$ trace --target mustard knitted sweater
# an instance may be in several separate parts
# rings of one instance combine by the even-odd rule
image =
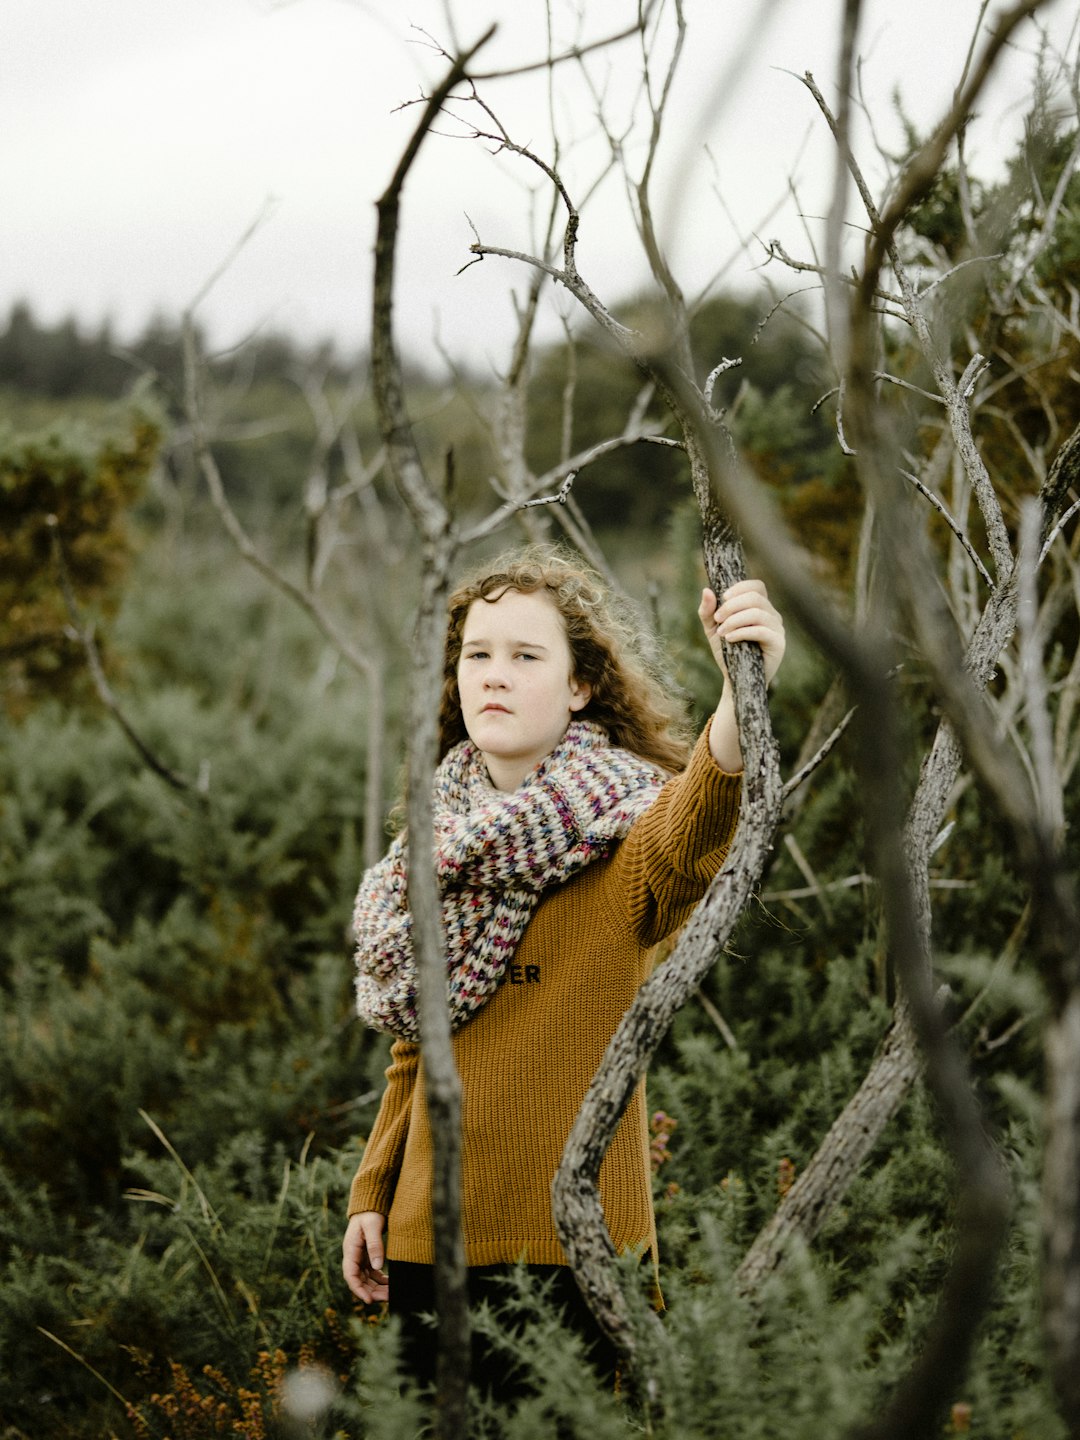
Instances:
[[[711,756],[705,731],[685,771],[667,782],[654,803],[611,852],[544,896],[531,918],[503,984],[481,1010],[452,1037],[462,1087],[462,1219],[467,1265],[506,1263],[566,1264],[551,1216],[550,1186],[575,1116],[615,1029],[650,970],[652,947],[685,922],[726,856],[738,814],[740,779],[721,770]],[[385,1093],[350,1192],[349,1215],[371,1210],[388,1216],[387,1259],[434,1264],[431,1212],[432,1136],[426,1109],[419,1045],[400,1039],[392,1046]],[[615,1248],[656,1251],[644,1082],[637,1087],[600,1169],[600,1193]]]

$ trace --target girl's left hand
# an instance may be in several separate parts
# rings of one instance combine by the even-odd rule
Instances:
[[[725,591],[720,603],[712,589],[704,588],[698,611],[705,634],[715,659],[727,677],[727,672],[722,643],[755,642],[762,648],[767,685],[774,678],[784,654],[786,641],[782,617],[769,599],[764,582],[749,579],[737,582]]]

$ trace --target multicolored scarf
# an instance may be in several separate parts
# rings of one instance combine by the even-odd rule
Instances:
[[[605,732],[591,721],[573,720],[560,743],[515,792],[501,792],[492,786],[481,754],[468,739],[454,747],[439,765],[434,778],[435,872],[441,896],[451,1023],[455,1030],[473,1016],[498,988],[528,923],[546,888],[564,881],[610,849],[654,801],[666,777],[658,767],[611,745]],[[363,876],[355,906],[357,1010],[366,1024],[408,1040],[417,1040],[416,974],[407,897],[408,857],[406,835],[396,838],[384,859]]]

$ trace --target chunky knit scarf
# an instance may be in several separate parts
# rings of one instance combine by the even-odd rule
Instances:
[[[505,793],[492,788],[481,753],[468,739],[453,748],[438,767],[434,779],[435,873],[441,896],[451,1023],[455,1030],[473,1016],[497,989],[544,889],[564,881],[610,849],[654,800],[665,778],[657,767],[611,745],[603,729],[589,721],[572,721],[562,741],[517,790]],[[406,1039],[417,1040],[416,979],[407,896],[408,855],[405,834],[396,838],[385,858],[363,876],[354,912],[357,1012],[367,1024]]]

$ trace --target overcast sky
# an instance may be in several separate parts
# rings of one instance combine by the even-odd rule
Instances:
[[[70,314],[91,325],[108,316],[129,336],[156,310],[177,314],[259,213],[265,220],[206,301],[203,313],[216,344],[232,345],[258,324],[359,346],[366,336],[375,200],[385,185],[419,111],[397,108],[442,71],[443,63],[414,25],[451,44],[445,0],[2,0],[0,6],[0,315],[23,297],[50,323]],[[735,259],[737,231],[780,235],[790,250],[806,255],[808,243],[788,188],[793,178],[803,210],[820,214],[831,182],[829,137],[806,89],[792,74],[810,70],[833,100],[838,0],[685,0],[689,32],[655,190],[662,227],[689,290],[726,264],[731,282],[744,281],[756,257]],[[508,262],[491,260],[455,275],[468,258],[472,220],[488,243],[528,249],[538,170],[461,138],[431,137],[406,191],[400,305],[402,334],[415,353],[431,348],[436,330],[445,349],[474,362],[503,358],[512,324],[511,286],[522,278]],[[910,115],[926,127],[947,107],[981,5],[975,0],[864,0],[864,95],[883,138],[897,138],[891,95],[898,86]],[[645,273],[627,224],[624,192],[610,176],[585,208],[579,268],[604,298],[615,299],[639,286]],[[1018,40],[969,137],[974,170],[992,175],[1013,145],[1030,87],[1036,35],[1029,27]],[[499,32],[483,54],[484,69],[538,58],[544,50],[544,7],[535,0],[469,0],[457,7],[459,41],[469,44],[496,20]],[[556,100],[568,184],[582,197],[601,166],[593,102],[571,65],[561,72]],[[482,87],[515,139],[551,155],[545,81],[515,79]],[[591,66],[616,125],[628,118],[637,54],[626,44]],[[586,39],[622,28],[636,13],[636,0],[587,0]],[[1043,17],[1060,43],[1076,22],[1076,0],[1052,0]],[[559,44],[573,42],[572,5],[555,0]],[[876,175],[866,131],[861,150]]]

